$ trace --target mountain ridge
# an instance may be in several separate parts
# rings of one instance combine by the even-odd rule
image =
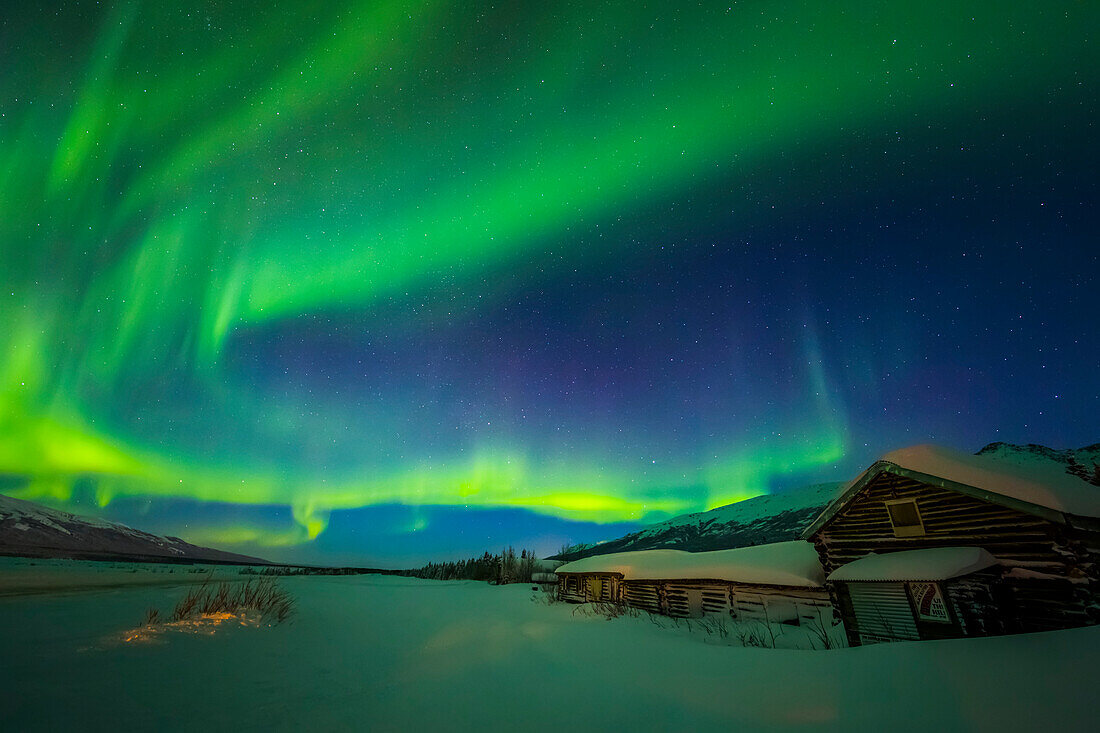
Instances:
[[[191,544],[179,538],[156,535],[115,522],[73,514],[0,494],[0,555],[95,560],[120,560],[150,562],[196,562],[230,564],[269,564],[266,560]]]

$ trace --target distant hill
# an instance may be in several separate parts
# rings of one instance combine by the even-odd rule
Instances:
[[[595,544],[573,546],[553,557],[569,561],[591,556],[618,552],[664,548],[697,551],[728,549],[797,539],[801,533],[842,490],[847,482],[814,485],[757,497],[703,512],[682,515],[613,540]],[[1023,446],[995,441],[976,452],[1007,463],[1048,465],[1054,463],[1067,472],[1100,487],[1100,443],[1077,449],[1059,450],[1032,444]]]
[[[82,559],[127,560],[149,562],[199,562],[243,564],[268,564],[266,560],[193,545],[175,537],[164,537],[140,531],[121,524],[51,509],[35,503],[0,495],[0,555]]]
[[[572,561],[585,557],[616,552],[664,548],[671,548],[689,551],[705,551],[734,548],[797,539],[801,532],[841,490],[843,483],[826,483],[760,496],[703,512],[681,515],[614,540],[593,545],[573,547],[554,558]]]
[[[1023,464],[1056,464],[1068,473],[1096,486],[1100,486],[1100,442],[1077,449],[1067,449],[1059,450],[1036,444],[1018,445],[1000,442],[994,442],[982,448],[976,455],[983,455],[1002,460]]]

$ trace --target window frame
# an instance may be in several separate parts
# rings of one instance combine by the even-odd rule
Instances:
[[[917,537],[926,535],[923,519],[917,500],[913,498],[889,500],[884,501],[887,516],[890,522],[895,537]],[[894,516],[890,509],[891,506],[903,505],[901,504],[911,504],[916,515],[917,523],[912,525],[897,525],[894,520]]]

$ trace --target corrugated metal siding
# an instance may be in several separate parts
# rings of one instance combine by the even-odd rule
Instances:
[[[903,583],[861,583],[853,582],[848,584],[861,643],[866,644],[881,642],[904,640],[919,640],[919,635],[905,587]]]

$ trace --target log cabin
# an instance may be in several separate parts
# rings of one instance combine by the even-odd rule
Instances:
[[[795,541],[725,550],[695,553],[669,549],[649,550],[593,556],[563,565],[556,570],[559,580],[559,598],[574,603],[597,602],[620,603],[630,607],[679,618],[721,617],[743,622],[752,621],[772,625],[803,626],[812,624],[828,630],[833,624],[834,614],[817,554],[810,542]]]
[[[1100,614],[1100,488],[1053,467],[965,454],[932,446],[917,446],[887,454],[854,480],[802,534],[816,546],[833,600],[852,645],[901,640],[933,639],[1058,629],[1098,623]]]

